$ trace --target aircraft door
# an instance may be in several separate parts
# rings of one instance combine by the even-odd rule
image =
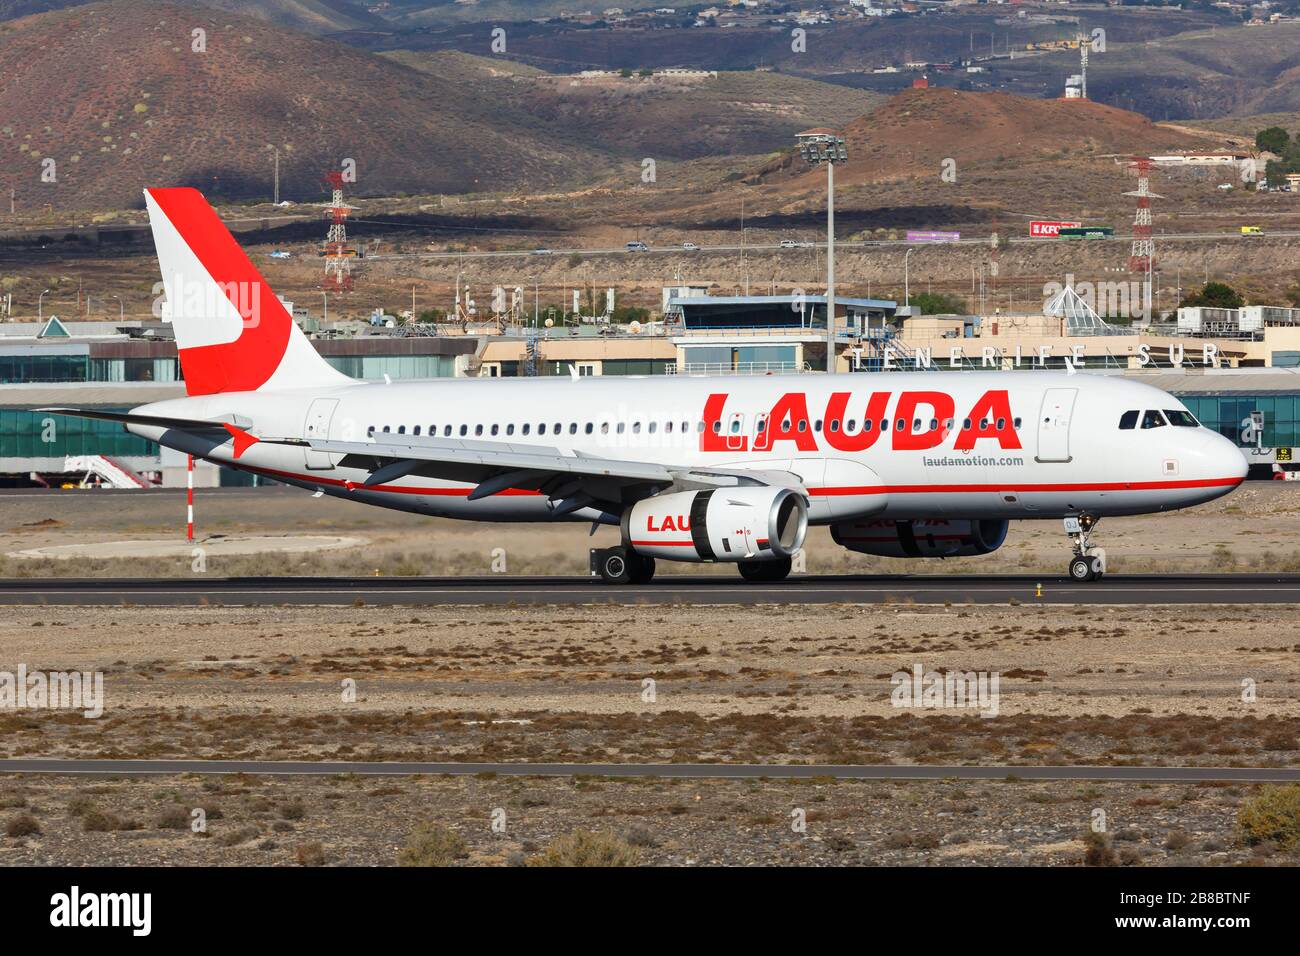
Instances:
[[[329,439],[330,425],[338,403],[338,399],[315,399],[309,408],[304,425],[304,438],[309,439]],[[313,470],[327,470],[333,468],[335,457],[327,453],[307,448],[304,451],[306,468]]]
[[[1069,462],[1071,458],[1069,447],[1069,429],[1078,390],[1074,388],[1050,388],[1045,391],[1038,419],[1038,437],[1036,462]]]

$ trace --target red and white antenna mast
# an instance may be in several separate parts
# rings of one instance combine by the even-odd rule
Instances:
[[[332,201],[325,208],[330,224],[322,254],[325,260],[325,268],[322,289],[328,292],[338,292],[351,291],[353,287],[352,262],[357,255],[357,250],[348,244],[345,223],[347,217],[356,207],[346,204],[343,199],[344,176],[340,170],[332,170],[325,175],[325,185],[332,190]]]
[[[1137,189],[1122,194],[1138,198],[1134,222],[1129,267],[1130,272],[1150,274],[1154,271],[1155,257],[1150,200],[1165,198],[1149,191],[1149,177],[1153,162],[1149,157],[1136,157],[1129,168],[1134,170],[1138,178]]]

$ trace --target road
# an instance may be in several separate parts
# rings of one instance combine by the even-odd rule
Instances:
[[[1092,583],[1076,583],[1064,576],[1006,575],[799,575],[778,583],[750,584],[729,575],[665,575],[648,585],[609,586],[593,578],[577,576],[404,577],[294,577],[228,578],[199,576],[180,578],[41,578],[0,580],[0,605],[124,605],[403,605],[438,606],[594,604],[681,604],[712,605],[913,603],[924,604],[1187,605],[1209,603],[1231,605],[1300,603],[1300,573],[1209,575],[1111,575]]]
[[[351,774],[379,776],[495,774],[501,776],[595,776],[629,778],[726,779],[803,779],[823,777],[844,780],[1060,780],[1121,782],[1214,782],[1265,783],[1300,782],[1300,768],[1054,766],[868,765],[738,764],[643,764],[485,763],[199,760],[25,759],[0,759],[0,773],[84,774],[89,775],[252,774],[298,776]]]
[[[630,250],[624,247],[520,249],[467,252],[434,252],[381,254],[368,256],[370,260],[431,259],[453,259],[462,260],[523,257],[543,259],[552,257],[612,255],[713,254],[730,254],[781,251],[794,253],[825,248],[827,243],[823,241],[801,241],[793,246],[783,246],[779,243],[699,245],[695,250],[684,250],[680,244],[652,246],[644,250]],[[962,238],[945,242],[921,242],[902,239],[858,240],[838,239],[835,247],[840,250],[871,247],[896,247],[919,248],[949,245],[991,246],[991,236]],[[1291,239],[1300,237],[1300,230],[1268,231],[1260,236],[1243,236],[1239,233],[1208,232],[1162,234],[1156,237],[1159,242],[1174,241],[1222,241],[1249,242],[1264,239]],[[1084,240],[1064,240],[1053,237],[1006,237],[1011,244],[1038,243],[1074,245],[1093,242],[1114,242],[1131,243],[1133,236],[1117,234],[1104,239]]]

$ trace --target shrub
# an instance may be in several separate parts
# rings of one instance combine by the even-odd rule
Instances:
[[[1266,786],[1255,796],[1241,805],[1238,814],[1238,823],[1242,831],[1245,842],[1250,845],[1255,845],[1268,841],[1274,842],[1284,850],[1300,844],[1300,784],[1289,784],[1284,786]]]
[[[185,830],[189,827],[191,818],[185,808],[178,805],[166,807],[159,815],[156,824],[157,829]]]
[[[464,840],[452,830],[435,824],[420,824],[410,835],[404,848],[399,852],[397,860],[399,867],[443,867],[453,865],[455,860],[468,857],[468,848]]]
[[[1085,847],[1084,863],[1088,866],[1117,866],[1120,862],[1119,856],[1114,849],[1112,840],[1109,835],[1089,830],[1084,839]]]
[[[639,861],[639,850],[608,831],[594,832],[579,830],[557,837],[540,852],[527,861],[529,866],[556,867],[597,867],[636,866]]]
[[[306,866],[322,866],[325,862],[325,853],[322,844],[318,842],[300,844],[296,849],[295,857],[299,865]]]
[[[287,820],[300,820],[304,818],[306,812],[304,804],[300,801],[295,801],[280,806],[280,813],[281,817]]]
[[[10,837],[21,837],[40,834],[41,830],[38,822],[31,814],[23,813],[12,818],[6,823],[5,834]]]

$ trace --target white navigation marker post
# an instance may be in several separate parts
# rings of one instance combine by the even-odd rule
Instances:
[[[187,541],[192,543],[194,538],[193,490],[193,477],[194,461],[192,455],[187,455]]]

